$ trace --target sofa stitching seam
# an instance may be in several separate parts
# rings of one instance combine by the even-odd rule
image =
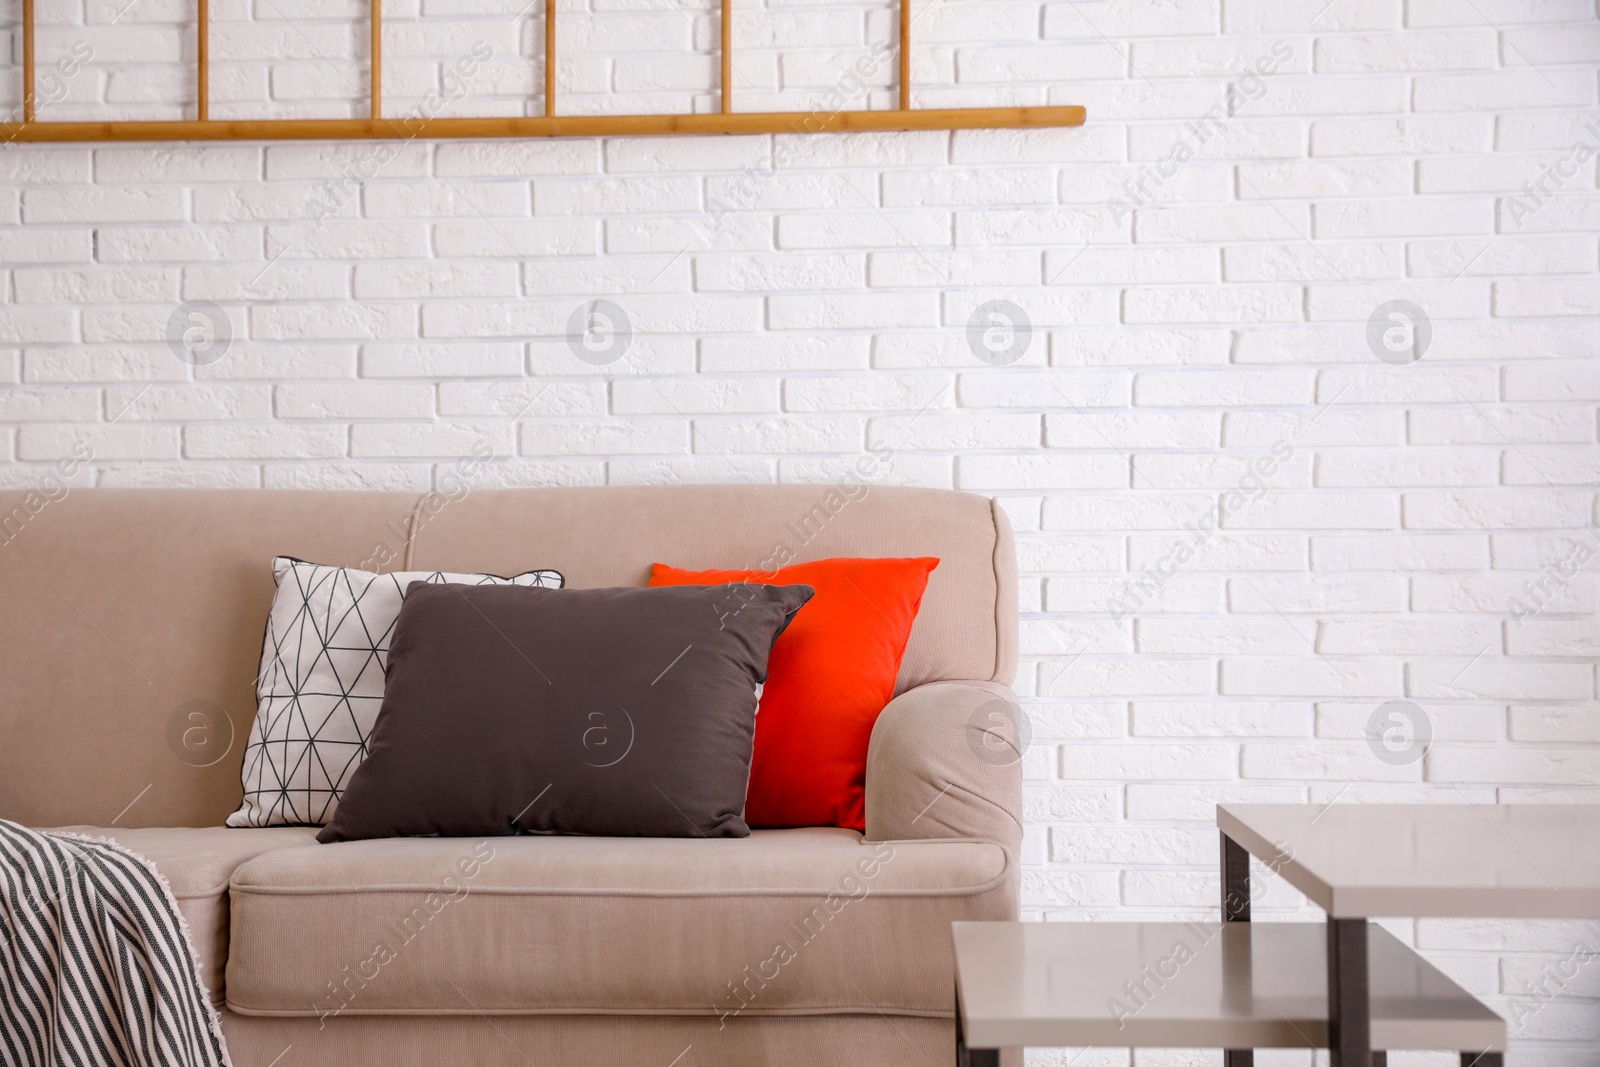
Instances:
[[[606,1018],[638,1016],[675,1019],[714,1019],[719,1016],[688,1009],[613,1009],[591,1006],[549,1008],[488,1008],[465,1012],[454,1009],[404,1007],[388,1008],[345,1009],[335,1014],[371,1017],[417,1016],[436,1017],[465,1017],[473,1014],[507,1017],[545,1017],[578,1016],[593,1018]],[[871,1016],[871,1012],[862,1010],[859,1005],[837,1005],[800,1006],[784,1009],[747,1010],[740,1014],[749,1017],[784,1018],[802,1018],[818,1014]],[[295,1009],[250,1007],[227,1000],[227,1008],[235,1014],[253,1017],[296,1019],[318,1017],[318,1013]],[[955,1015],[948,1009],[875,1005],[880,1013],[920,1019],[952,1019]]]
[[[1019,829],[1023,829],[1023,825],[1017,817],[1003,806],[978,793],[954,782],[949,783],[951,790],[958,790],[966,794],[975,800],[997,809],[1004,813]]]
[[[1000,682],[1000,669],[1003,660],[1001,606],[1001,579],[999,561],[999,553],[1001,540],[999,526],[998,499],[991,497],[989,501],[990,506],[993,541],[991,552],[991,568],[995,583],[994,607],[992,614],[995,635],[993,664],[991,672],[991,681]]]
[[[403,569],[408,571],[413,569],[413,557],[420,525],[419,521],[424,504],[429,494],[425,493],[419,495],[411,510],[408,526]]]
[[[827,896],[832,890],[824,887],[767,891],[748,891],[717,889],[694,891],[611,890],[574,888],[542,889],[485,886],[472,889],[472,895],[500,897],[551,897],[657,899],[697,900],[702,899],[810,899]],[[337,887],[276,887],[253,885],[231,885],[229,895],[275,897],[318,896],[357,896],[366,894],[451,893],[457,891],[447,886],[389,884],[342,889]],[[1004,870],[1001,875],[984,882],[948,890],[880,890],[873,893],[873,897],[891,899],[935,899],[979,896],[991,891],[1004,880]],[[983,841],[1002,848],[997,842]]]

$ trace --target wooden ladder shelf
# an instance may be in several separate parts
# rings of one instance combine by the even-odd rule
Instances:
[[[916,109],[911,106],[910,62],[911,0],[900,0],[899,37],[899,101],[896,109],[776,112],[738,112],[733,109],[731,19],[732,0],[721,0],[721,68],[720,111],[715,113],[562,116],[557,114],[555,0],[545,0],[545,115],[529,117],[443,117],[419,115],[384,117],[382,105],[381,0],[371,0],[370,118],[358,119],[213,120],[209,116],[210,44],[209,0],[198,0],[198,91],[196,120],[75,122],[38,122],[34,64],[34,0],[22,0],[24,97],[21,123],[0,124],[0,142],[256,141],[271,140],[393,140],[467,138],[593,137],[725,134],[821,133],[999,128],[1075,127],[1086,122],[1082,106]]]

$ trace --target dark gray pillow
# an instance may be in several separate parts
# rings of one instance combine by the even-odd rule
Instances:
[[[384,837],[428,835],[467,836],[515,832],[674,837],[743,837],[750,832],[742,816],[752,751],[758,684],[764,682],[772,643],[814,592],[807,586],[734,585],[562,590],[500,586],[429,585],[409,585],[391,643],[385,692],[366,757],[349,781],[331,822],[317,835],[322,843]]]

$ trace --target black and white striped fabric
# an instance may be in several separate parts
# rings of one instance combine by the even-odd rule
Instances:
[[[225,1067],[229,1062],[218,1019],[199,975],[187,930],[166,883],[144,859],[116,845],[69,834],[34,831],[0,819],[0,1062],[25,1067]]]

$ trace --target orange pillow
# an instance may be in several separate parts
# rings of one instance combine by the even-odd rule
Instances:
[[[837,826],[865,831],[864,786],[868,744],[875,720],[892,697],[901,662],[929,575],[940,560],[929,558],[838,558],[797,564],[770,571],[754,569],[689,571],[655,563],[651,574],[651,586],[741,583],[812,586],[816,594],[774,643],[768,663],[768,678],[759,703],[745,819],[751,827]]]

